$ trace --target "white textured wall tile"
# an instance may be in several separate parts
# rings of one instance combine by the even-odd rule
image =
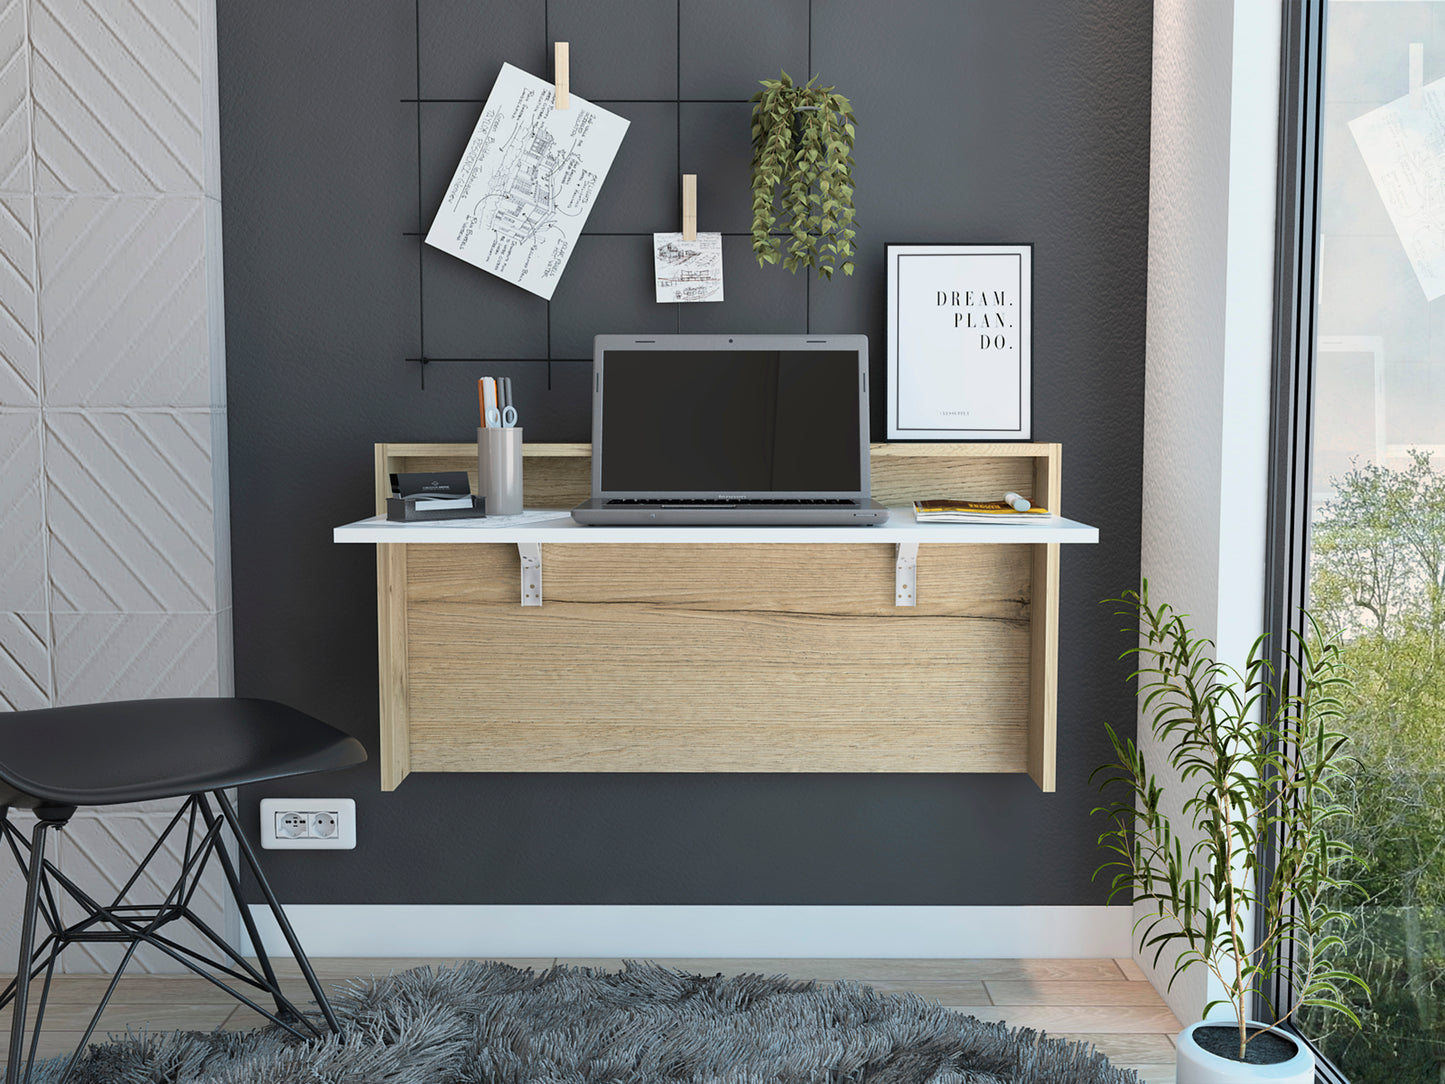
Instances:
[[[49,685],[50,655],[47,636],[48,616],[42,613],[0,613],[0,711],[20,711],[50,706]]]
[[[64,829],[50,833],[46,856],[92,895],[109,903],[171,819],[168,813],[139,814],[126,807],[108,807],[103,810],[78,813]],[[25,881],[11,856],[7,845],[0,852],[0,913],[8,919],[0,924],[0,974],[12,972],[18,959],[20,922],[25,893]],[[196,897],[197,914],[223,936],[225,880],[219,866],[204,873]],[[71,973],[109,973],[123,950],[110,946],[99,949],[75,945],[62,956],[61,971]],[[127,970],[137,972],[176,972],[184,969],[163,954],[144,947]],[[159,889],[160,880],[152,876],[129,897],[132,902],[153,902],[170,888]],[[180,868],[177,846],[168,846],[166,855],[158,856],[157,874],[171,878]],[[9,819],[29,841],[36,818],[24,811],[10,811]],[[179,940],[199,947],[200,940],[193,936]],[[76,918],[79,909],[69,905],[66,916]]]
[[[214,578],[214,609],[227,610],[233,605],[232,584],[232,567],[229,541],[231,530],[229,506],[228,427],[225,410],[212,411],[211,442],[213,530]]]
[[[0,711],[42,707],[56,703],[232,693],[229,534],[226,501],[224,328],[222,312],[215,0],[0,0],[0,557]],[[80,814],[54,838],[52,857],[93,892],[113,894],[167,823],[178,802],[168,799]],[[25,886],[0,853],[0,917],[19,913]],[[69,971],[108,971],[121,951],[73,949],[62,966]],[[206,919],[221,933],[226,925],[218,868],[198,898]],[[0,973],[13,970],[19,924],[0,920]],[[143,970],[176,970],[163,955],[145,951]],[[165,854],[168,874],[178,867],[177,847]],[[27,837],[34,818],[17,813]]]
[[[202,197],[45,197],[38,199],[41,345],[46,405],[209,407],[211,395],[207,361],[207,291]]]
[[[207,319],[207,359],[210,393],[209,406],[222,409],[227,405],[226,388],[222,205],[215,199],[208,197],[203,201]]]
[[[70,0],[32,0],[33,84],[37,191],[200,192],[205,171],[202,128],[205,109],[201,75],[202,55],[198,0],[141,0],[85,4]]]
[[[60,870],[101,903],[111,903],[170,821],[166,815],[125,813],[107,809],[78,812],[62,833]],[[123,901],[132,904],[154,904],[164,899],[182,865],[185,842],[182,833],[170,837]],[[224,930],[223,901],[227,885],[218,864],[205,872],[191,905],[201,920],[222,936]],[[124,951],[120,945],[80,945],[70,947],[62,959],[62,969],[66,972],[113,972]],[[147,946],[139,949],[127,972],[178,972],[186,969],[159,950]],[[188,931],[182,923],[166,926],[164,936],[215,955],[202,938]],[[80,909],[71,903],[64,911],[71,921],[81,916]]]
[[[74,704],[131,699],[217,695],[218,673],[217,624],[215,614],[57,614],[52,618],[55,629],[54,663],[57,705]]]
[[[29,192],[31,186],[30,167],[29,52],[26,31],[26,0],[0,0],[0,190]]]
[[[53,610],[75,612],[191,612],[216,610],[215,540],[211,486],[210,412],[52,412],[46,415],[47,514],[50,532],[49,565]]]
[[[43,611],[47,608],[42,496],[43,492],[40,417],[39,411],[0,412],[0,518],[0,611],[16,612]]]
[[[103,810],[97,810],[96,814],[150,815],[171,817],[177,812],[184,801],[184,796],[158,799],[134,803],[129,803],[105,806]]]
[[[219,201],[221,197],[221,177],[219,129],[218,49],[216,30],[216,0],[199,0],[199,12],[201,24],[201,76],[204,99],[203,113],[204,173],[204,193]]]
[[[32,199],[26,196],[0,198],[0,407],[38,406],[40,389],[35,282],[35,251]]]
[[[216,613],[218,656],[218,666],[216,696],[235,696],[234,663],[234,610],[229,608]],[[228,551],[230,546],[223,543]]]

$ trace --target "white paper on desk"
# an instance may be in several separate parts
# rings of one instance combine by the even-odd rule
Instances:
[[[1348,125],[1428,301],[1445,295],[1445,160],[1440,149],[1445,143],[1445,78],[1424,86],[1422,106],[1412,108],[1408,94],[1351,121]]]
[[[554,108],[554,86],[504,62],[425,242],[549,300],[552,296],[630,122],[571,94],[569,109]]]
[[[654,233],[656,302],[719,302],[724,301],[722,254],[722,235],[718,233],[697,233],[695,240],[686,240],[681,233]]]

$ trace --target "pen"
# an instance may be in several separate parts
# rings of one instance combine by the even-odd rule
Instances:
[[[497,428],[500,424],[500,414],[497,404],[497,387],[495,377],[483,377],[481,383],[482,395],[483,423],[486,428]]]

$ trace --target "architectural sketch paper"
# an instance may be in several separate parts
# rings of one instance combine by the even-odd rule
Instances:
[[[695,240],[685,240],[681,233],[655,233],[654,239],[656,302],[723,302],[722,234],[718,233],[698,233]]]
[[[630,122],[571,94],[569,109],[554,108],[554,86],[504,62],[425,242],[547,299],[551,298]]]
[[[1445,144],[1445,78],[1423,86],[1421,107],[1412,106],[1409,93],[1350,122],[1349,127],[1428,301],[1445,295],[1445,160],[1438,149]]]

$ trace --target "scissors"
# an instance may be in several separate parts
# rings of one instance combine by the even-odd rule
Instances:
[[[511,428],[515,427],[518,415],[512,401],[511,378],[498,378],[498,406],[497,411],[501,425],[506,428]],[[489,417],[489,425],[494,424]]]

